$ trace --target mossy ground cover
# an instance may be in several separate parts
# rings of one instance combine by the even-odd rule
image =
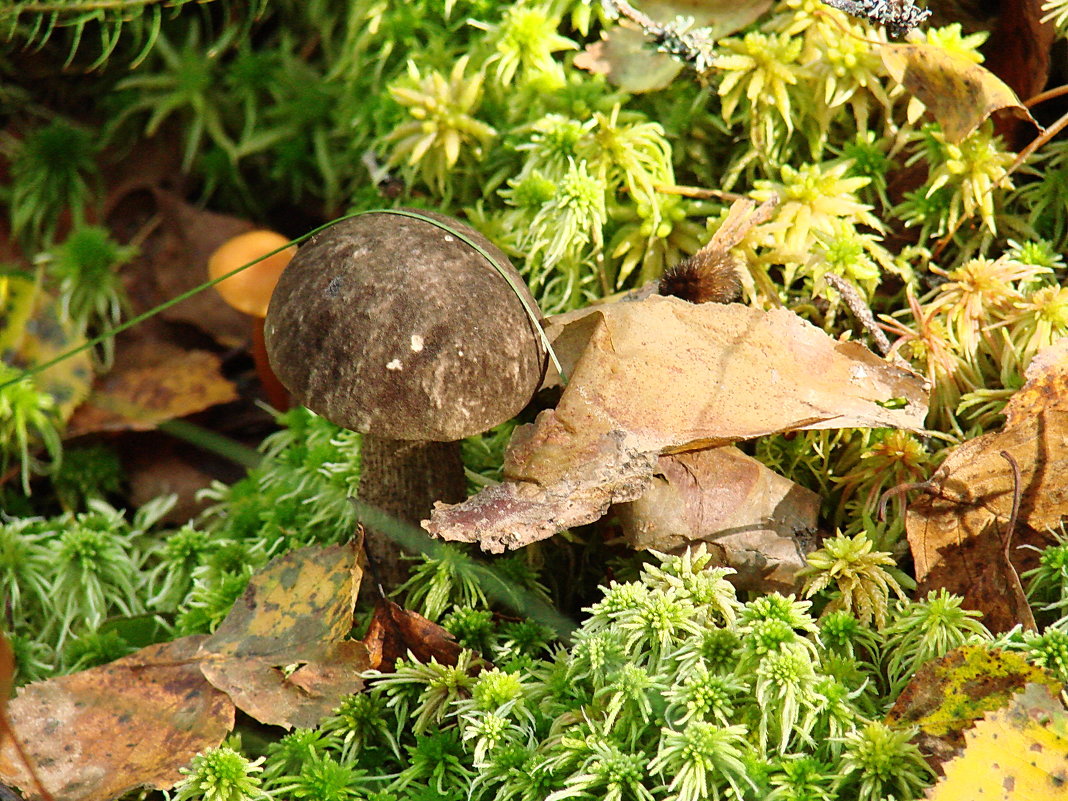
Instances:
[[[315,728],[286,733],[245,722],[225,744],[194,758],[177,798],[213,798],[795,799],[919,797],[934,778],[908,726],[888,725],[883,717],[919,667],[966,643],[1015,650],[1062,681],[1068,679],[1064,537],[1055,535],[1025,582],[1042,631],[991,635],[958,598],[937,590],[911,600],[904,492],[877,511],[886,490],[928,479],[954,446],[997,428],[1034,355],[1068,333],[1068,290],[1062,286],[1068,242],[1068,143],[1058,134],[1017,164],[1017,154],[1038,133],[1028,122],[986,117],[959,140],[891,76],[885,31],[814,0],[777,0],[730,25],[731,15],[675,22],[659,40],[669,55],[626,43],[613,7],[574,0],[347,2],[16,3],[0,12],[4,220],[0,385],[0,555],[4,629],[15,650],[18,685],[107,663],[148,644],[215,630],[258,569],[301,546],[347,542],[355,528],[361,437],[301,408],[235,426],[258,393],[247,359],[231,369],[243,400],[195,419],[202,428],[225,428],[247,468],[208,469],[195,512],[175,520],[172,496],[132,502],[131,433],[63,436],[91,381],[122,365],[124,341],[106,336],[57,380],[23,371],[144,311],[138,276],[171,270],[153,247],[156,223],[130,209],[129,165],[142,173],[141,189],[297,236],[344,214],[400,205],[462,217],[510,256],[546,314],[568,311],[649,283],[706,244],[738,197],[778,204],[736,247],[743,302],[761,308],[786,307],[835,337],[874,342],[835,286],[845,280],[891,339],[891,352],[931,382],[926,434],[853,428],[769,436],[745,446],[758,460],[819,495],[822,542],[794,596],[738,594],[701,553],[659,559],[620,548],[610,520],[489,563],[505,586],[552,604],[575,622],[565,638],[484,589],[466,551],[450,548],[418,560],[399,599],[450,631],[465,649],[456,665],[402,661]],[[908,41],[977,66],[994,25],[935,16]],[[463,444],[472,489],[498,479],[512,422]],[[230,345],[183,327],[167,329],[173,345],[227,355]],[[1045,9],[1055,29],[1053,89],[1068,11],[1056,0]],[[1056,120],[1056,96],[1032,109],[1043,122]],[[661,76],[637,88],[633,72]]]

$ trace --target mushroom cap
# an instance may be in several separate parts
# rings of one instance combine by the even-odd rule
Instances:
[[[228,305],[248,315],[261,318],[265,317],[271,295],[283,270],[296,253],[296,247],[291,247],[257,263],[214,286]],[[208,270],[211,279],[215,279],[263,255],[287,244],[288,238],[269,230],[253,230],[231,238],[214,251],[209,259]]]
[[[513,417],[530,401],[540,384],[547,360],[538,330],[508,282],[473,247],[432,223],[385,212],[366,214],[333,225],[305,242],[279,280],[265,321],[265,338],[269,359],[278,377],[299,402],[342,427],[394,440],[450,441],[476,434]],[[505,269],[537,315],[537,305],[504,253],[476,231],[446,216],[424,211],[418,212],[446,223],[479,244]]]

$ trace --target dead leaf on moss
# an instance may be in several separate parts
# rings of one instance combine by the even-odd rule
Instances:
[[[692,543],[705,542],[719,565],[730,566],[739,572],[730,578],[739,588],[760,593],[797,591],[796,572],[805,566],[802,547],[796,535],[816,528],[820,500],[816,494],[781,476],[731,445],[717,448],[661,456],[649,489],[638,500],[613,507],[629,546],[638,550],[677,551]]]
[[[125,350],[111,371],[97,380],[90,398],[75,412],[68,425],[68,436],[76,436],[92,432],[127,430],[145,431],[155,429],[160,423],[198,412],[215,405],[237,400],[237,393],[233,383],[222,377],[220,357],[204,350],[186,350],[162,341],[151,339],[134,348]]]
[[[203,209],[185,202],[180,196],[156,188],[151,195],[163,222],[152,240],[144,249],[146,258],[136,266],[140,273],[139,281],[153,289],[143,300],[152,306],[173,298],[208,280],[207,263],[212,252],[232,236],[252,230],[255,226],[248,220]],[[165,320],[193,325],[222,344],[231,347],[247,342],[251,333],[249,317],[231,308],[214,289],[198,293],[163,311],[161,315]]]
[[[556,409],[541,412],[534,424],[517,428],[505,457],[505,481],[456,506],[438,505],[424,528],[447,540],[479,542],[485,550],[499,552],[551,536],[559,530],[597,520],[611,504],[637,500],[648,488],[660,454],[700,449],[791,430],[851,427],[897,427],[920,431],[926,410],[926,390],[919,376],[889,364],[857,343],[839,342],[785,309],[764,311],[737,304],[691,304],[676,298],[659,296],[589,308],[550,325],[548,331],[570,380]]]
[[[364,684],[359,674],[368,667],[368,650],[362,642],[347,639],[353,623],[352,616],[362,573],[357,564],[357,549],[351,544],[301,548],[276,559],[252,577],[249,586],[214,634],[203,643],[198,653],[203,673],[213,685],[227,694],[240,709],[263,723],[285,727],[313,727],[347,696],[360,691]]]
[[[938,122],[947,141],[955,145],[964,139],[995,111],[1007,109],[1016,115],[1038,125],[1010,88],[992,72],[962,55],[925,43],[882,44],[880,50],[885,68],[893,79],[904,86],[911,95],[923,103]]]
[[[622,22],[603,34],[601,40],[587,45],[583,52],[577,54],[572,61],[575,67],[592,73],[605,75],[610,83],[630,93],[637,94],[658,90],[668,86],[682,72],[684,64],[665,53],[660,53],[648,45],[648,41],[641,30],[629,23]]]
[[[1061,701],[1045,686],[1030,684],[1004,707],[988,714],[965,734],[966,745],[962,754],[944,765],[945,776],[927,793],[929,801],[973,801],[980,798],[992,801],[1068,801],[1068,716]]]
[[[27,275],[0,275],[0,361],[21,369],[44,363],[86,342],[85,337],[77,334],[71,322],[64,317],[55,298],[45,292]],[[35,385],[55,399],[60,419],[66,421],[89,393],[93,378],[92,362],[88,351],[82,351],[34,376]]]
[[[1059,525],[1068,511],[1068,339],[1063,339],[1036,354],[1026,372],[1027,383],[1007,403],[1005,428],[965,442],[954,450],[930,479],[931,494],[913,503],[906,516],[906,528],[921,594],[939,586],[964,597],[966,606],[984,612],[984,623],[994,632],[1006,631],[1019,622],[1034,628],[1028,605],[1019,588],[1018,574],[1034,566],[1035,554],[1021,545],[1043,546],[1049,543],[1048,530]],[[1003,541],[1014,496],[1014,474],[1001,452],[1008,452],[1020,467],[1021,506],[1010,553],[1012,565],[1005,563]]]
[[[10,720],[44,786],[62,801],[104,801],[140,788],[170,789],[181,777],[179,770],[199,751],[219,745],[234,725],[234,703],[206,681],[193,657],[204,637],[197,635],[164,644],[153,645],[110,664],[23,687],[9,705]],[[0,747],[0,779],[22,789],[28,799],[41,799],[29,774],[9,742]]]
[[[612,84],[630,93],[642,93],[666,88],[682,72],[683,64],[669,55],[658,52],[636,25],[622,18],[618,24],[602,34],[602,40],[589,45],[574,58],[574,66],[592,73],[605,75]],[[737,2],[733,0],[644,0],[640,10],[653,19],[665,23],[670,22],[681,16],[692,19],[696,28],[709,27],[713,41],[728,36],[755,21],[771,6],[771,0],[756,0],[752,2]]]
[[[1021,654],[989,649],[977,644],[954,649],[940,659],[923,664],[901,694],[887,716],[886,724],[896,727],[915,725],[921,728],[918,743],[934,769],[957,755],[965,745],[964,732],[988,712],[1006,707],[1013,695],[1029,684],[1041,684],[1057,694],[1062,687],[1049,673],[1028,663]]]
[[[398,659],[408,658],[410,653],[419,661],[425,663],[435,660],[440,664],[455,665],[462,649],[448,631],[415,612],[403,608],[386,597],[378,601],[367,633],[363,640],[369,654],[369,668],[385,672],[392,671]]]

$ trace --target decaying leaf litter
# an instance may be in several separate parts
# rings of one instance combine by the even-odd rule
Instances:
[[[169,789],[182,777],[179,771],[198,752],[218,745],[233,728],[236,708],[264,723],[285,728],[314,726],[335,708],[342,698],[362,688],[361,673],[372,665],[366,644],[348,638],[361,575],[355,544],[299,550],[278,558],[254,577],[234,609],[212,636],[198,635],[146,648],[108,665],[23,687],[7,709],[14,728],[42,782],[56,797],[76,801],[103,801],[142,787]],[[35,798],[38,793],[9,738],[0,750],[0,777]]]
[[[792,589],[817,517],[818,497],[768,470],[729,444],[771,434],[828,427],[898,427],[923,433],[924,389],[919,378],[864,351],[827,338],[788,314],[761,313],[735,306],[690,306],[669,298],[654,297],[583,311],[550,326],[571,379],[558,404],[519,431],[508,454],[503,483],[455,507],[438,509],[426,527],[449,538],[478,542],[489,551],[525,545],[566,528],[594,522],[608,512],[618,516],[631,547],[668,550],[711,537],[720,562],[738,569],[743,586],[761,592]],[[144,698],[152,705],[157,685],[177,670],[191,689],[173,717],[197,719],[179,749],[138,742],[145,762],[116,763],[106,781],[93,783],[63,772],[48,778],[75,798],[106,798],[138,785],[168,788],[197,745],[219,743],[232,724],[234,705],[258,719],[284,727],[314,724],[360,682],[356,677],[365,667],[388,669],[412,647],[445,662],[457,653],[445,632],[416,614],[383,600],[365,640],[347,640],[360,573],[354,562],[337,567],[333,555],[296,552],[254,578],[247,597],[250,615],[233,614],[207,641],[193,638],[147,648],[108,666],[26,688],[10,709],[20,715],[38,692],[56,707],[94,697],[97,682],[122,683],[127,672],[152,672]],[[1034,564],[1019,560],[1021,543],[1042,546],[1060,519],[1055,470],[1062,355],[1055,346],[1038,354],[1027,374],[1028,384],[1008,403],[1004,430],[963,444],[947,459],[908,514],[908,536],[922,589],[948,586],[985,614],[991,629],[1006,631],[1029,615],[1018,574]],[[941,122],[949,142],[959,141],[998,108],[1031,119],[1011,91],[985,70],[916,44],[885,45],[886,70]],[[219,364],[178,360],[113,376],[117,390],[95,387],[95,405],[116,419],[99,421],[85,405],[72,425],[86,431],[153,425],[233,398],[232,389],[218,380]],[[1053,696],[1030,686],[1007,705],[1001,698],[986,719],[965,735],[970,745],[957,762],[979,761],[999,735],[1043,755],[1028,766],[1004,766],[1006,798],[1017,788],[1041,795],[1063,777],[1063,709]],[[138,385],[152,386],[152,369],[172,374],[177,364],[195,380],[147,399]],[[712,376],[734,389],[712,397],[707,409],[687,409],[682,397],[700,393]],[[973,768],[951,769],[933,797],[957,797]],[[74,728],[116,727],[103,697],[100,706]],[[9,746],[4,752],[3,771],[34,792]],[[275,613],[301,622],[299,627],[263,623],[257,604]],[[637,59],[621,40],[609,61]],[[19,717],[18,728],[32,732],[35,724]],[[181,405],[194,396],[204,400],[202,407]],[[745,403],[754,396],[768,402],[765,408]],[[205,400],[199,385],[219,390]],[[744,504],[749,515],[731,516]],[[950,102],[965,95],[975,102]]]

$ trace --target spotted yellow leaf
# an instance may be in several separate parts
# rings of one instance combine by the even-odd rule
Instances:
[[[1006,706],[988,714],[965,734],[966,745],[962,755],[944,764],[945,777],[927,794],[930,801],[1068,801],[1068,713],[1061,702],[1045,686],[1030,684]]]

